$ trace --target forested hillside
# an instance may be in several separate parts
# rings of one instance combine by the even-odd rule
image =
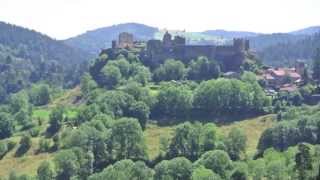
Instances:
[[[279,41],[276,43],[258,50],[258,53],[263,62],[270,65],[275,65],[280,66],[287,65],[294,65],[295,61],[298,60],[303,60],[307,62],[309,64],[311,64],[311,60],[315,54],[317,48],[320,48],[320,33],[314,35],[302,38],[298,36],[293,40],[283,41]]]
[[[50,61],[54,60],[62,63],[62,61],[66,65],[75,64],[87,61],[89,57],[87,53],[64,44],[38,32],[17,26],[1,22],[0,21],[0,44],[1,44],[17,51],[17,56],[21,58],[27,59],[31,59],[33,61],[38,61],[43,60]]]
[[[56,90],[53,82],[33,84],[29,87],[10,95],[0,106],[0,167],[0,174],[11,179],[44,179],[59,180],[80,179],[89,180],[112,179],[173,180],[224,179],[286,179],[317,178],[319,167],[319,124],[317,118],[319,106],[312,107],[306,106],[300,109],[295,107],[301,105],[306,97],[310,96],[315,89],[311,83],[300,90],[290,93],[280,93],[274,97],[268,96],[259,80],[254,72],[261,70],[261,66],[254,60],[250,60],[254,69],[243,67],[238,78],[224,78],[218,61],[204,57],[199,57],[185,64],[180,59],[168,59],[153,70],[142,63],[136,51],[122,49],[113,59],[109,51],[103,53],[92,62],[87,73],[82,76],[79,86],[70,91]],[[5,63],[12,64],[11,60],[7,58]]]
[[[72,87],[79,83],[81,74],[86,70],[88,61],[90,60],[90,56],[86,53],[80,50],[68,46],[63,43],[50,38],[35,31],[26,29],[21,27],[0,22],[0,80],[1,84],[0,87],[0,96],[8,98],[9,94],[17,92],[25,88],[29,87],[34,83],[43,82],[48,83],[57,87]],[[0,101],[4,101],[3,97]]]
[[[294,31],[290,32],[290,34],[301,35],[313,35],[320,32],[320,26],[313,26],[311,27],[310,27]]]

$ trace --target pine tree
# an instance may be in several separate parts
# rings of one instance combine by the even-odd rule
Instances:
[[[299,179],[302,180],[308,179],[309,173],[308,175],[308,171],[312,170],[313,168],[312,164],[312,160],[310,152],[310,148],[306,145],[302,143],[298,145],[299,152],[297,153],[295,158],[296,164],[296,170],[298,171]]]
[[[313,61],[313,79],[317,81],[320,81],[320,49],[319,47],[316,51],[316,54]]]

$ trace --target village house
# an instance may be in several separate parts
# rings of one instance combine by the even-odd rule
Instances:
[[[265,81],[266,83],[266,87],[269,89],[274,89],[279,91],[283,91],[290,92],[297,90],[298,86],[302,83],[302,75],[304,71],[305,67],[305,66],[301,64],[303,63],[297,62],[295,68],[271,68],[267,69],[263,72],[262,77]]]

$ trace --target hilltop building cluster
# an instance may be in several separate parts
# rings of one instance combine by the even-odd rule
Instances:
[[[105,53],[114,58],[125,49],[129,49],[139,53],[140,58],[144,64],[152,68],[155,68],[164,63],[165,60],[170,59],[175,59],[180,60],[187,64],[192,60],[196,59],[200,56],[205,56],[210,60],[216,60],[220,65],[224,78],[239,78],[239,73],[243,64],[247,59],[251,59],[255,57],[250,48],[250,44],[249,40],[241,39],[233,39],[233,43],[229,45],[190,45],[186,43],[186,40],[183,36],[177,35],[173,37],[170,33],[166,32],[164,35],[162,40],[150,40],[146,42],[135,41],[133,34],[125,32],[120,33],[117,41],[112,41],[112,48],[105,50],[101,53]],[[296,91],[303,82],[303,76],[305,73],[305,63],[301,62],[297,62],[294,68],[276,68],[270,67],[259,72],[259,78],[265,82],[265,91],[270,95],[274,95],[280,91],[291,92]]]
[[[301,62],[296,62],[295,67],[291,68],[269,68],[263,71],[261,78],[265,80],[266,84],[266,86],[270,89],[275,89],[281,91],[293,92],[294,91],[303,83],[303,77],[302,77],[305,72],[306,66],[305,68],[305,63]]]
[[[146,42],[146,47],[142,52],[141,50],[140,58],[145,62],[152,67],[155,67],[163,63],[167,59],[177,59],[183,61],[187,63],[194,59],[198,58],[200,56],[206,56],[210,60],[216,60],[220,63],[221,67],[224,72],[233,71],[239,71],[241,66],[249,53],[250,47],[249,41],[244,39],[234,39],[232,45],[217,46],[215,45],[187,45],[185,38],[181,36],[177,36],[173,37],[170,33],[166,32],[162,40],[150,40]],[[132,34],[128,33],[121,33],[118,38],[118,42],[114,41],[112,43],[112,49],[123,48],[131,48],[135,46],[135,42]]]

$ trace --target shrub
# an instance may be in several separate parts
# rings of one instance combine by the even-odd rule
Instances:
[[[25,136],[22,137],[19,143],[20,145],[16,152],[16,156],[20,156],[24,154],[29,150],[32,145],[32,141],[30,136],[25,135]]]
[[[39,152],[48,152],[50,149],[50,140],[45,139],[41,138],[43,139],[40,139],[39,146]]]
[[[8,141],[7,145],[8,149],[8,151],[12,150],[16,145],[17,143],[14,141]]]
[[[40,128],[39,127],[35,127],[29,130],[29,134],[33,137],[35,137],[39,136],[40,132]]]
[[[7,142],[3,141],[1,141],[0,144],[0,159],[2,159],[2,158],[8,151],[8,147]]]

